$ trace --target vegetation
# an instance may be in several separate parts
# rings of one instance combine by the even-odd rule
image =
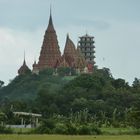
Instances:
[[[4,84],[4,82],[0,80],[0,88],[2,88]]]
[[[12,129],[8,128],[5,127],[0,125],[0,134],[11,134],[12,133]]]
[[[70,139],[75,140],[96,140],[94,139],[101,140],[133,140],[131,139],[135,140],[139,140],[140,138],[140,136],[131,136],[127,135],[115,136],[69,136],[53,135],[0,135],[0,140],[20,140],[18,139],[23,140],[47,140],[45,139],[50,140],[72,140]]]
[[[95,69],[93,74],[83,74],[77,77],[74,72],[70,74],[74,76],[68,76],[69,72],[69,69],[64,69],[62,68],[58,70],[59,75],[54,76],[54,72],[51,68],[43,71],[38,75],[33,74],[29,74],[18,76],[7,86],[1,87],[0,92],[0,111],[5,115],[2,117],[0,117],[0,121],[10,124],[18,124],[21,122],[11,114],[14,111],[24,111],[42,114],[41,125],[36,129],[30,133],[66,134],[77,134],[86,135],[99,134],[103,133],[102,128],[133,128],[138,131],[133,132],[139,134],[140,124],[140,80],[136,77],[131,87],[125,80],[120,78],[118,79],[114,79],[109,69],[105,68],[101,69]]]

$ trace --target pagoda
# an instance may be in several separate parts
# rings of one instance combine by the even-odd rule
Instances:
[[[47,29],[45,33],[43,42],[41,50],[38,64],[34,64],[33,69],[35,68],[36,70],[38,67],[39,72],[41,70],[43,70],[47,68],[55,68],[57,61],[59,61],[61,58],[61,54],[58,43],[56,32],[54,28],[51,14],[51,12],[50,10],[50,14],[49,23]]]
[[[95,59],[94,52],[95,54],[94,47],[95,49],[94,42],[94,37],[93,36],[89,36],[87,33],[86,35],[79,37],[80,39],[78,43],[78,47],[81,51],[87,63],[87,64],[88,73],[93,73],[94,63],[95,65],[94,57]]]
[[[77,54],[75,46],[72,40],[70,39],[68,33],[67,35],[66,41],[65,45],[63,57],[64,57],[69,66],[70,67],[74,67],[76,62]]]
[[[95,59],[94,52],[95,54],[94,47],[95,49],[94,42],[94,37],[93,36],[89,36],[87,33],[86,35],[79,37],[80,39],[78,43],[78,49],[79,47],[82,53],[85,58],[86,61],[90,64],[94,65],[95,64],[94,57]]]
[[[54,28],[51,12],[51,10],[50,9],[50,14],[48,26],[46,31],[45,32],[44,38],[41,49],[38,63],[35,62],[37,61],[34,61],[32,73],[39,74],[39,72],[48,68],[53,68],[57,73],[57,69],[61,67],[69,68],[75,70],[76,70],[80,73],[81,73],[85,70],[83,69],[88,69],[85,71],[91,72],[93,71],[94,57],[94,43],[93,38],[95,37],[92,37],[86,34],[85,36],[80,37],[79,46],[78,44],[77,50],[73,42],[70,38],[68,34],[67,34],[65,46],[63,55],[61,56],[60,48],[59,47],[56,32]]]
[[[24,53],[24,58],[23,65],[19,68],[18,73],[19,75],[23,75],[31,72],[31,71],[27,65],[26,66],[25,55]]]

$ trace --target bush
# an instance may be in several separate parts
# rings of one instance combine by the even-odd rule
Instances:
[[[91,130],[91,134],[93,134],[97,135],[102,134],[101,130],[97,127],[93,126],[90,126]]]
[[[72,123],[68,123],[66,124],[67,130],[67,134],[73,135],[78,134],[78,131],[76,125]]]
[[[97,135],[101,134],[101,130],[98,128],[94,126],[91,126],[87,124],[88,125],[81,125],[78,130],[78,134],[83,135]]]
[[[46,127],[50,129],[56,128],[55,127],[55,123],[52,119],[48,119],[43,121],[43,125],[41,126]]]
[[[42,124],[40,125],[42,126],[40,126],[33,131],[33,133],[44,134],[52,134],[53,132],[54,127],[55,129],[55,124],[53,120],[49,119],[45,120],[43,120]]]
[[[30,133],[41,134],[51,134],[52,132],[49,128],[41,126],[37,128]]]
[[[131,112],[129,114],[129,125],[137,129],[140,129],[140,113],[139,109],[134,109],[136,110],[131,110]]]
[[[78,134],[83,135],[90,135],[91,133],[91,128],[89,126],[83,125],[79,127]]]
[[[3,126],[0,125],[0,134],[9,134],[13,133],[12,129],[11,128],[7,128]]]
[[[54,134],[68,134],[68,130],[65,124],[59,124],[61,123],[57,124],[55,128],[54,129]]]

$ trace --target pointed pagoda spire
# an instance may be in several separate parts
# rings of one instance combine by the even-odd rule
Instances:
[[[64,50],[64,54],[71,54],[72,52],[72,54],[76,53],[76,49],[74,44],[72,40],[70,38],[68,32],[67,34],[66,41]]]
[[[61,57],[61,54],[57,38],[56,32],[53,25],[51,8],[50,6],[50,16],[49,20],[48,27],[45,33],[43,42],[40,54],[38,65],[39,70],[42,70],[48,68],[48,67],[53,68],[54,68],[57,62]]]
[[[53,24],[52,19],[52,13],[51,4],[50,7],[50,15],[49,24],[53,25],[51,24]]]
[[[23,65],[26,65],[25,54],[25,49],[24,51],[24,58]]]
[[[55,31],[53,24],[52,15],[52,9],[50,4],[50,13],[49,22],[48,26],[47,31],[51,31],[49,30]]]
[[[65,46],[64,50],[64,54],[62,55],[64,55],[66,60],[70,67],[73,67],[74,63],[75,63],[76,55],[77,54],[75,46],[72,40],[70,39],[69,34],[67,34]]]
[[[67,40],[69,40],[69,33],[67,33]]]
[[[25,50],[24,53],[24,59],[23,64],[18,71],[18,74],[21,75],[28,73],[31,71],[26,64],[25,55]]]

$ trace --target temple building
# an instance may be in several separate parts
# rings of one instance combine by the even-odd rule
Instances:
[[[66,67],[73,68],[78,71],[81,72],[83,68],[83,72],[84,70],[84,69],[87,65],[86,60],[85,62],[83,55],[82,57],[82,52],[80,55],[79,52],[81,50],[77,50],[73,42],[70,38],[68,34],[67,34],[65,46],[63,55],[61,55],[61,54],[58,43],[56,32],[53,25],[52,16],[50,12],[50,15],[48,27],[45,33],[43,42],[40,54],[39,61],[38,63],[34,62],[33,67],[33,73],[35,73],[37,74],[38,72],[47,68],[52,68],[56,69],[60,67]]]
[[[67,63],[68,63],[69,67],[75,67],[76,60],[77,56],[76,48],[74,44],[71,39],[70,40],[68,33],[67,36],[65,45],[64,52],[63,56],[64,56]]]
[[[58,43],[56,32],[54,28],[51,14],[50,12],[50,17],[48,27],[45,33],[43,42],[40,54],[38,65],[38,69],[41,70],[48,68],[54,68],[58,59],[59,61],[61,57],[61,54]]]
[[[85,36],[80,37],[77,48],[75,46],[73,42],[70,38],[68,34],[67,33],[66,41],[63,54],[61,56],[60,48],[58,43],[57,36],[53,23],[51,12],[50,13],[50,14],[48,26],[45,32],[45,33],[42,45],[38,62],[34,61],[32,73],[39,74],[39,72],[48,68],[52,68],[56,70],[61,67],[71,68],[75,70],[78,73],[91,73],[93,72],[94,58],[95,58],[94,55],[94,44],[93,37],[86,34]],[[18,71],[19,75],[24,73],[25,71],[25,70],[29,69],[26,64],[25,59],[23,65]]]
[[[24,55],[24,58],[23,65],[19,68],[18,73],[19,75],[23,75],[31,72],[31,71],[26,64],[25,57]]]
[[[95,54],[94,47],[95,49],[94,43],[94,39],[93,41],[94,37],[93,36],[89,36],[87,33],[86,35],[79,37],[80,39],[78,43],[78,49],[79,47],[82,53],[85,58],[85,60],[89,63],[94,65],[95,64],[94,57],[95,59],[94,52]]]

